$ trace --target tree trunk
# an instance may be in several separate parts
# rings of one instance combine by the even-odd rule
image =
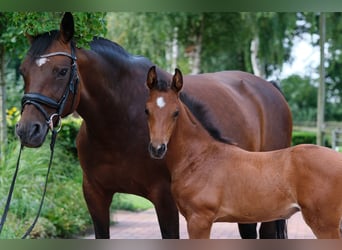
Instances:
[[[192,52],[190,55],[190,62],[191,70],[191,74],[199,74],[201,70],[200,71],[201,65],[201,58],[202,42],[202,38],[204,30],[204,14],[202,14],[201,19],[200,28],[199,26],[199,31],[194,37],[194,44]]]
[[[325,22],[326,22],[325,17],[325,13],[320,13],[320,23],[319,27],[320,37],[320,65],[319,69],[320,73],[320,77],[318,93],[317,99],[317,132],[316,143],[319,145],[324,145],[324,136],[325,126],[324,121],[325,99],[325,68],[324,64],[325,58],[324,46],[326,37]]]
[[[194,48],[194,50],[192,56],[191,74],[199,74],[200,72],[201,56],[200,58],[202,45],[201,39],[202,41],[201,34],[197,39],[196,38],[197,42]]]
[[[178,54],[179,47],[178,46],[178,27],[174,27],[173,31],[172,40],[167,42],[166,45],[167,46],[166,53],[167,68],[166,69],[168,72],[173,74],[174,71],[177,66]]]
[[[173,72],[177,66],[178,52],[178,28],[176,27],[175,26],[173,34],[172,49],[171,63],[171,67],[172,71],[170,72]]]
[[[253,40],[251,42],[251,48],[250,46],[251,54],[251,61],[253,72],[255,75],[260,77],[265,78],[265,72],[263,64],[262,64],[258,58],[259,41],[259,37],[257,36],[255,36]]]
[[[5,146],[7,142],[7,134],[6,113],[6,107],[5,103],[6,99],[6,93],[5,76],[4,78],[5,70],[5,66],[4,68],[5,62],[5,50],[3,46],[0,46],[0,159],[1,161],[4,157],[4,152]]]

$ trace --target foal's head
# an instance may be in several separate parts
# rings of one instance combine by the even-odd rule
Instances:
[[[161,159],[165,156],[167,150],[167,146],[176,123],[179,113],[180,108],[179,93],[183,85],[183,78],[180,70],[176,69],[170,85],[166,81],[158,79],[157,76],[155,66],[152,66],[148,72],[146,84],[150,91],[148,100],[147,101],[145,111],[147,115],[149,128],[150,138],[149,151],[152,158]]]

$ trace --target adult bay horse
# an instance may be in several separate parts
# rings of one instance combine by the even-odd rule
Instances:
[[[149,152],[153,158],[161,159],[165,157],[171,176],[171,189],[178,207],[187,222],[188,233],[190,238],[209,238],[213,222],[228,222],[249,223],[289,218],[293,214],[301,210],[304,219],[318,238],[342,238],[342,232],[341,222],[342,214],[342,154],[328,148],[304,144],[289,148],[266,152],[250,152],[228,143],[223,143],[211,137],[208,132],[181,101],[179,97],[183,84],[183,78],[181,72],[177,69],[170,85],[166,81],[158,80],[154,66],[148,71],[147,84],[150,92],[145,111],[147,115],[150,137]]]
[[[90,45],[91,50],[76,48],[73,41],[74,25],[72,13],[65,13],[61,22],[60,29],[56,31],[51,31],[31,38],[31,46],[20,68],[25,83],[21,118],[17,126],[16,131],[23,145],[29,147],[40,147],[44,141],[50,125],[58,119],[76,111],[80,114],[83,120],[77,139],[77,146],[80,163],[83,170],[83,184],[84,196],[93,221],[96,238],[109,238],[109,209],[113,195],[118,192],[135,194],[146,198],[154,204],[163,238],[179,238],[179,214],[170,190],[170,175],[164,162],[151,159],[146,149],[149,142],[148,129],[142,107],[147,99],[148,92],[145,84],[146,72],[153,64],[146,58],[131,55],[117,44],[102,38],[94,38]],[[243,148],[256,151],[263,151],[290,146],[292,125],[290,112],[287,104],[282,95],[271,84],[251,74],[240,72],[222,72],[222,73],[198,75],[185,77],[185,93],[205,103],[208,113],[206,117],[208,128],[214,135],[219,130],[223,137],[231,138]],[[285,227],[284,223],[262,223],[260,237],[284,237]],[[254,224],[241,226],[240,233],[243,238],[256,238],[256,228]],[[201,113],[197,105],[193,105],[189,97],[189,104],[194,112]],[[158,69],[160,76],[172,78],[170,74]],[[277,224],[281,224],[280,229],[276,228]]]

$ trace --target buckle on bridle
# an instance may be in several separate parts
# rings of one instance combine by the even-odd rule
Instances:
[[[54,131],[58,133],[61,129],[62,125],[62,120],[60,115],[56,113],[52,114],[47,122],[48,126],[51,131]],[[54,123],[54,119],[56,116],[58,120],[57,122],[57,126],[55,128]]]

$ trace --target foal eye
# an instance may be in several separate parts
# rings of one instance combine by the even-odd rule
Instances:
[[[178,110],[173,113],[173,118],[177,118],[179,114],[179,111]]]

